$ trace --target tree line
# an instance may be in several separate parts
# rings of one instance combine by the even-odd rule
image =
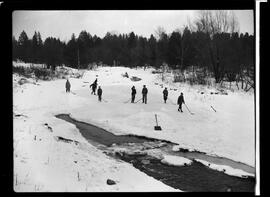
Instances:
[[[53,37],[48,37],[43,41],[39,32],[35,32],[32,38],[29,38],[25,31],[22,31],[17,41],[13,35],[12,43],[13,45],[13,60],[21,60],[26,62],[46,64],[48,68],[56,69],[55,67],[63,64],[75,68],[88,68],[89,64],[102,62],[102,64],[133,67],[149,65],[158,68],[166,64],[169,68],[183,70],[191,66],[205,68],[211,72],[215,78],[216,82],[220,82],[225,75],[235,77],[235,74],[241,73],[245,70],[251,70],[254,66],[254,36],[247,33],[238,33],[237,28],[237,21],[226,12],[218,11],[214,12],[208,11],[200,11],[198,19],[180,29],[178,29],[169,34],[161,27],[157,28],[156,32],[148,38],[137,35],[133,32],[126,34],[118,34],[113,32],[109,32],[102,38],[83,30],[76,38],[74,33],[66,43]]]

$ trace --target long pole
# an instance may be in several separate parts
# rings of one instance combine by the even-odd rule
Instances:
[[[142,97],[141,99],[138,100],[134,103],[140,102],[138,101],[142,100]]]
[[[194,115],[195,114],[191,112],[185,103],[184,104],[190,113],[190,114]]]

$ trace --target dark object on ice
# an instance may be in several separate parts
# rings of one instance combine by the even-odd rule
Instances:
[[[79,142],[75,140],[68,139],[60,136],[55,136],[56,140],[58,141],[62,141],[68,143],[72,143],[73,142],[77,145]]]
[[[211,106],[211,107],[216,113],[216,110]]]
[[[97,92],[98,94],[98,99],[101,103],[102,97],[101,99],[102,95],[102,90],[100,86],[99,87]]]
[[[182,103],[186,103],[184,101],[184,99],[182,91],[179,97],[178,96],[177,104],[179,105],[178,110],[179,111],[183,112],[182,109]]]
[[[132,81],[140,81],[141,79],[141,78],[134,76],[133,76],[129,79]]]
[[[65,87],[66,85],[66,92],[70,92],[70,89],[71,85],[68,79],[67,79],[66,83]]]
[[[153,74],[159,74],[163,72],[158,70],[154,70],[150,72]]]
[[[201,94],[204,94],[204,92],[201,92]]]
[[[23,78],[22,78],[18,81],[19,85],[21,85],[25,83],[29,82],[27,79]]]
[[[22,116],[27,118],[27,116],[23,114],[15,114],[15,117],[21,117]]]
[[[53,130],[48,124],[48,123],[43,124],[52,132],[53,132]]]
[[[129,76],[127,72],[124,72],[126,73],[121,75],[124,77],[129,78]]]
[[[164,102],[165,104],[168,96],[168,91],[166,87],[165,88],[163,91],[163,96]]]
[[[148,104],[147,103],[147,96],[148,90],[145,85],[143,85],[142,94],[142,103]]]
[[[210,92],[210,94],[213,94],[213,92]]]
[[[135,86],[134,86],[130,89],[132,90],[131,95],[131,103],[134,103],[136,92]]]
[[[181,152],[185,153],[189,152],[189,150],[184,148],[179,148],[179,152]]]
[[[53,132],[52,128],[49,126],[48,125],[48,129],[52,132]]]
[[[107,184],[110,185],[115,185],[116,183],[116,182],[110,179],[107,179]]]
[[[215,94],[220,94],[217,92],[215,92]]]
[[[160,126],[158,126],[157,117],[157,115],[155,113],[156,126],[154,126],[154,130],[162,130]]]

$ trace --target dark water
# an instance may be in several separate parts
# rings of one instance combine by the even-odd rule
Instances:
[[[76,125],[76,126],[80,131],[83,137],[84,137],[89,140],[94,141],[107,146],[111,146],[113,144],[136,143],[140,143],[152,141],[161,141],[151,138],[147,138],[142,136],[124,135],[115,135],[103,129],[90,124],[79,121],[76,120],[72,118],[67,114],[58,114],[60,115],[56,115],[56,117]]]
[[[158,159],[147,155],[121,153],[114,156],[120,159],[133,164],[133,166],[146,174],[155,178],[172,187],[180,190],[193,192],[208,191],[217,191],[224,192],[228,191],[237,192],[254,192],[255,184],[255,178],[251,177],[243,178],[232,176],[226,174],[209,168],[199,162],[193,161],[189,166],[175,166],[164,164]],[[172,146],[176,144],[163,140],[161,140],[139,136],[129,135],[115,135],[99,127],[73,119],[67,114],[60,114],[55,116],[64,120],[76,125],[76,126],[84,137],[91,142],[104,145],[108,147],[112,145],[112,144],[121,145],[129,143],[141,144],[147,142],[165,143],[166,145],[161,148],[163,150],[167,153],[174,155],[182,156],[192,160],[195,159],[201,159],[206,161],[224,165],[224,163],[232,167],[244,170],[247,172],[253,173],[254,169],[251,167],[229,159],[210,156],[202,153],[184,151],[175,152],[171,151]]]
[[[134,167],[135,167],[158,180],[174,188],[184,190],[182,191],[197,192],[202,192],[206,191],[211,192],[226,192],[229,190],[233,192],[254,192],[254,178],[245,178],[245,179],[228,175],[219,171],[213,170],[198,162],[194,161],[190,165],[186,166],[173,166],[164,164],[159,160],[155,158],[149,156],[139,155],[130,155],[125,154],[121,155],[118,155],[118,157],[125,161],[132,163]],[[145,163],[144,160],[148,160],[149,162]]]

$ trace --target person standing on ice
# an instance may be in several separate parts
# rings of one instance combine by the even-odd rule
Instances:
[[[90,85],[90,89],[92,86],[92,92],[90,93],[96,95],[97,81],[97,77],[94,82]]]
[[[136,92],[135,86],[134,86],[130,89],[132,90],[131,95],[131,103],[134,103]]]
[[[66,92],[70,92],[70,89],[71,85],[68,79],[67,79],[66,83],[65,87],[66,85]]]
[[[98,99],[101,103],[102,97],[102,90],[100,86],[99,87],[97,92],[98,96]]]
[[[163,94],[164,102],[165,104],[168,96],[168,91],[166,87],[165,88],[163,91]]]
[[[182,103],[186,103],[184,101],[184,97],[182,92],[178,98],[177,104],[179,105],[178,111],[184,112],[182,110]]]
[[[145,85],[143,85],[142,94],[142,103],[148,104],[147,103],[147,96],[148,90]]]

